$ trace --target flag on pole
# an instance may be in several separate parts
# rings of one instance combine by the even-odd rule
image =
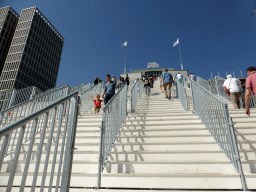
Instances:
[[[121,45],[122,47],[127,46],[127,41],[122,44]]]
[[[179,37],[176,42],[173,43],[173,47],[177,45],[178,43],[179,45]]]

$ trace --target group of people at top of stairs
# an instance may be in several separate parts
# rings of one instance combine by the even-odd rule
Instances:
[[[106,105],[109,101],[115,94],[116,89],[118,91],[125,83],[126,81],[128,87],[130,83],[130,80],[127,73],[125,80],[124,78],[120,76],[120,78],[118,82],[113,74],[112,80],[111,77],[108,73],[106,76],[106,78],[107,82],[106,82],[104,90],[102,97],[103,98],[104,98],[104,104]],[[99,113],[101,107],[101,103],[103,100],[100,100],[100,95],[98,94],[97,93],[95,101],[93,98],[93,96],[92,95],[92,100],[94,103],[95,104],[94,109],[94,113],[97,114]],[[94,81],[94,85],[96,85],[100,82],[98,77],[96,77]]]
[[[241,92],[240,87],[241,81],[238,79],[232,77],[232,75],[227,75],[227,79],[224,81],[223,88],[227,94],[230,98],[233,104],[235,109],[239,109],[240,108],[240,104],[239,99]],[[245,90],[246,88],[245,95],[245,112],[249,117],[250,115],[250,111],[249,106],[250,102],[251,92],[256,96],[256,67],[250,67],[246,70],[248,77],[247,76],[246,81]]]

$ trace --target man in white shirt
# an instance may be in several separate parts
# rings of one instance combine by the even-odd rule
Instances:
[[[183,76],[179,73],[181,72],[178,72],[177,77],[178,80],[181,84],[183,80]]]
[[[241,84],[241,81],[235,78],[232,78],[232,75],[227,75],[227,80],[224,81],[223,88],[224,90],[230,98],[233,104],[235,109],[240,109],[240,104],[239,100],[240,96],[240,89],[239,84]]]

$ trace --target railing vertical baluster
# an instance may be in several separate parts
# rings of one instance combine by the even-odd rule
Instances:
[[[54,130],[54,126],[56,117],[57,108],[56,106],[53,110],[53,116],[51,122],[52,124],[51,125],[50,136],[49,134],[47,149],[45,162],[43,175],[42,179],[40,192],[43,192],[44,190],[45,185],[45,181],[48,165],[49,158],[50,154],[51,147],[53,134]]]
[[[7,154],[8,143],[10,136],[10,134],[8,134],[4,136],[4,140],[3,140],[1,149],[0,158],[0,172],[2,167],[4,157],[5,157],[6,152]]]
[[[73,147],[74,143],[74,139],[73,137],[75,133],[76,125],[76,121],[75,119],[77,114],[76,113],[77,102],[75,97],[72,97],[71,100],[71,112],[69,118],[69,126],[67,135],[66,148],[64,159],[63,168],[63,174],[61,182],[61,186],[60,191],[67,191],[70,184],[70,180],[71,168],[70,168],[72,161]]]
[[[10,174],[7,186],[6,192],[10,192],[12,188],[14,178],[17,166],[20,153],[21,145],[22,147],[22,142],[25,131],[26,126],[24,124],[20,129],[19,140],[18,138],[17,147],[15,152],[15,156],[13,160]]]
[[[53,159],[52,164],[51,173],[49,187],[49,191],[51,191],[52,187],[53,180],[55,169],[56,160],[57,156],[57,152],[59,143],[59,139],[62,123],[63,112],[64,106],[64,102],[61,106],[61,108],[59,110],[59,122],[57,131],[57,135],[55,143],[55,147]]]
[[[60,178],[61,170],[63,159],[63,155],[64,155],[63,153],[65,145],[66,135],[68,123],[69,113],[70,106],[70,102],[68,100],[65,105],[66,107],[67,112],[66,110],[65,122],[63,134],[62,143],[60,157],[58,172],[57,176],[56,187],[55,191],[58,192]]]
[[[38,173],[41,157],[41,156],[43,145],[44,140],[45,136],[46,128],[48,120],[49,114],[49,112],[46,112],[45,115],[44,119],[44,123],[42,129],[41,137],[38,151],[36,164],[34,174],[31,190],[31,192],[34,192],[35,190],[37,179]]]
[[[28,151],[25,165],[24,169],[21,183],[20,188],[20,192],[23,192],[24,190],[27,177],[27,174],[29,165],[32,152],[33,145],[35,140],[36,128],[38,124],[38,118],[36,118],[33,123],[33,125],[31,137]]]

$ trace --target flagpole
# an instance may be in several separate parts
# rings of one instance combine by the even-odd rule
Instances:
[[[180,40],[179,42],[179,50],[180,56],[181,66],[181,70],[183,70],[183,68],[181,56],[180,45]]]
[[[125,75],[127,73],[127,69],[126,71],[127,67],[127,44],[126,47],[126,53],[125,66]]]

